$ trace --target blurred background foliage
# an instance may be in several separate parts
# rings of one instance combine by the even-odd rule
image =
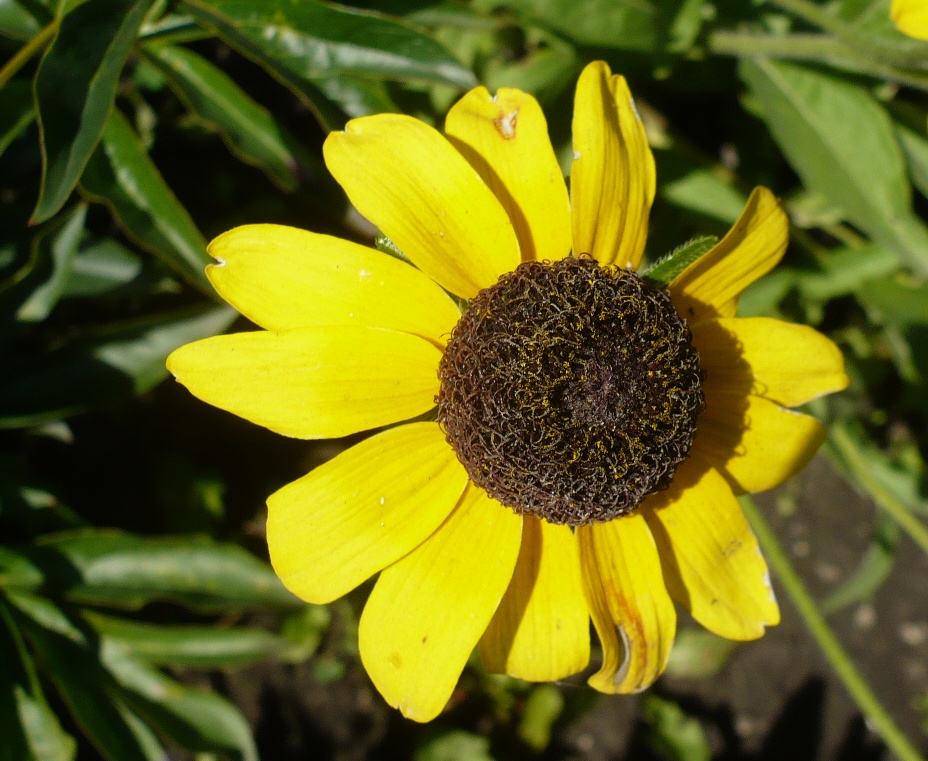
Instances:
[[[878,596],[906,541],[928,552],[926,458],[928,454],[928,226],[928,43],[904,37],[889,22],[889,0],[362,0],[336,5],[310,0],[0,0],[0,250],[0,761],[256,759],[253,723],[227,696],[225,673],[253,663],[292,663],[337,704],[356,674],[356,613],[365,591],[327,608],[303,605],[283,589],[267,565],[261,525],[266,494],[337,452],[341,442],[314,445],[285,440],[198,403],[166,380],[165,356],[178,345],[231,328],[237,315],[216,300],[204,276],[207,239],[239,223],[278,222],[372,242],[376,232],[351,209],[321,163],[321,142],[353,116],[400,110],[439,126],[450,103],[477,83],[523,88],[542,101],[556,148],[569,167],[573,85],[585,62],[602,57],[629,79],[656,155],[659,183],[647,252],[654,259],[696,235],[725,233],[752,187],[763,183],[782,198],[792,220],[792,243],[784,264],[747,292],[740,313],[773,315],[814,325],[843,347],[853,382],[850,391],[811,406],[831,430],[825,453],[846,482],[876,505],[857,568],[818,605],[828,615]],[[598,699],[583,688],[527,684],[484,674],[475,661],[465,674],[450,719],[415,730],[391,716],[378,731],[379,756],[478,760],[507,757],[559,757],[559,734]],[[658,689],[636,702],[634,757],[701,761],[716,752],[695,710]],[[694,629],[682,630],[670,671],[693,680],[712,679],[734,647]],[[261,748],[265,758],[290,758],[272,744]],[[925,722],[928,694],[910,707]]]

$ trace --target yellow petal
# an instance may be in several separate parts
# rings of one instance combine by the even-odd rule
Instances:
[[[398,708],[406,717],[423,722],[433,719],[445,706],[470,655],[492,617],[512,577],[519,550],[522,519],[472,485],[467,488],[458,507],[435,533],[414,551],[383,571],[364,609],[359,626],[360,656],[373,682],[389,704]]]
[[[460,312],[445,292],[415,268],[390,256],[352,242],[281,225],[256,224],[238,227],[217,237],[209,246],[209,253],[220,262],[207,268],[207,275],[219,294],[240,312],[260,326],[272,331],[323,325],[353,325],[388,328],[409,332],[442,343],[460,318]]]
[[[672,598],[690,612],[697,621],[716,634],[734,640],[756,639],[764,634],[765,626],[779,623],[779,611],[770,583],[767,567],[755,538],[729,486],[719,473],[691,458],[679,466],[670,489],[651,496],[640,508],[650,527],[661,557],[665,582]]]
[[[846,388],[850,380],[845,373],[843,356],[837,346],[829,339],[812,328],[768,318],[727,318],[703,322],[692,327],[693,342],[699,354],[701,367],[706,373],[705,388],[707,392],[736,394],[742,396],[751,393],[788,406],[797,406],[823,395]]]
[[[893,0],[890,12],[891,18],[901,32],[919,39],[928,40],[928,3],[923,0]]]
[[[588,664],[590,647],[589,614],[584,599],[576,539],[569,527],[551,524],[531,516],[525,516],[520,553],[513,578],[504,597],[479,645],[481,660],[488,671],[505,673],[528,681],[549,681],[561,679],[582,670]]]
[[[468,93],[451,108],[446,121],[446,134],[451,142],[477,171],[499,200],[515,227],[523,260],[558,260],[568,255],[571,248],[570,206],[566,186],[548,135],[546,120],[538,103],[532,96],[515,89],[502,88],[493,96],[482,86]]]
[[[308,602],[322,604],[335,600],[421,544],[445,520],[462,495],[468,478],[437,424],[428,422],[398,426],[366,439],[296,481],[285,486],[268,499],[267,541],[274,570],[290,591]]]
[[[574,249],[575,254],[588,253],[602,263],[633,269],[640,263],[645,246],[650,208],[654,197],[656,179],[654,161],[643,126],[624,77],[612,74],[608,65],[602,61],[589,64],[580,76],[577,86],[572,130],[574,154],[570,183]]]
[[[677,312],[692,325],[703,320],[735,316],[739,294],[749,285],[773,268],[782,257],[788,242],[788,219],[773,194],[765,188],[759,186],[752,193],[741,215],[728,233],[716,246],[681,273],[668,287]]]
[[[520,260],[519,247],[511,222],[496,198],[465,159],[436,130],[408,115],[380,114],[350,121],[343,132],[331,132],[324,145],[325,163],[357,209],[385,233],[416,266],[445,289],[467,299],[496,282],[501,275],[515,268]]]
[[[644,519],[638,512],[606,523],[583,526],[577,529],[585,591],[593,622],[603,647],[603,666],[588,680],[591,686],[604,693],[628,693],[640,691],[651,685],[664,670],[675,638],[676,611],[664,584],[657,547]]]
[[[691,453],[719,470],[729,481],[736,493],[757,492],[775,487],[803,469],[819,448],[825,437],[825,430],[818,421],[807,415],[783,408],[768,400],[757,396],[740,397],[727,394],[716,394],[706,391],[707,406],[697,422],[697,433]]]
[[[275,333],[260,331],[212,337],[183,346],[168,357],[168,368],[195,397],[284,435],[306,439],[338,437],[411,418],[432,409],[438,388],[437,369],[441,354],[433,344],[407,333],[351,326],[325,326]]]

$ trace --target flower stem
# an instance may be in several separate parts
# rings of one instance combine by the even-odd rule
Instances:
[[[0,88],[6,85],[25,64],[35,55],[44,48],[57,31],[58,27],[58,21],[54,20],[45,27],[18,51],[0,70]]]
[[[829,440],[842,462],[878,505],[887,512],[923,551],[928,555],[928,528],[874,476],[867,464],[866,453],[845,426],[836,423],[831,429]]]
[[[905,66],[924,59],[923,50],[916,53],[903,51],[889,42],[884,42],[858,29],[855,25],[828,11],[820,4],[806,0],[771,0],[771,3],[802,19],[811,25],[816,26],[826,31],[850,47],[890,62]]]
[[[928,90],[928,77],[920,72],[891,65],[862,53],[860,47],[853,47],[831,36],[819,34],[793,34],[777,35],[748,32],[735,32],[720,30],[710,33],[707,42],[708,51],[718,54],[742,57],[764,56],[774,58],[804,60],[826,63],[836,68],[891,81],[923,90]]]
[[[739,500],[771,566],[819,647],[870,724],[900,761],[926,761],[910,742],[872,691],[870,687],[844,650],[789,560],[762,514],[749,496],[742,496]]]

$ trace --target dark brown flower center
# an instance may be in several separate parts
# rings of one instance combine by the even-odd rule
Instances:
[[[529,513],[558,524],[580,525],[611,520],[634,510],[648,494],[666,488],[692,445],[698,415],[705,405],[699,359],[685,322],[678,316],[668,296],[628,270],[602,267],[588,257],[572,257],[553,263],[526,262],[475,297],[454,330],[439,369],[438,417],[449,441],[474,482],[517,513]]]

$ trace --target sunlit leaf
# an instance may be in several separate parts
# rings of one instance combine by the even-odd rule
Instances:
[[[113,111],[107,123],[100,145],[91,158],[81,179],[81,187],[92,199],[106,204],[129,236],[141,246],[158,256],[177,274],[210,296],[215,295],[205,276],[205,266],[212,261],[206,252],[206,241],[178,199],[167,185],[125,118],[117,111]]]
[[[653,51],[658,47],[662,32],[660,14],[656,3],[651,0],[508,0],[504,4],[493,0],[482,0],[477,6],[489,9],[503,5],[516,12],[525,20],[543,27],[555,30],[575,42],[582,44],[638,51]]]
[[[237,546],[195,537],[169,537],[150,539],[111,530],[87,530],[45,538],[38,544],[21,552],[43,573],[43,588],[80,603],[136,609],[154,600],[170,600],[197,610],[212,610],[258,606],[298,608],[304,604],[285,589],[269,566]]]
[[[878,241],[889,247],[922,273],[928,273],[928,232],[911,211],[911,192],[902,155],[889,117],[864,89],[822,72],[794,64],[757,58],[742,60],[740,74],[762,104],[765,118],[780,148],[808,189],[819,193],[844,211],[848,219]]]
[[[0,761],[72,761],[76,754],[76,742],[62,728],[57,717],[48,704],[42,691],[31,656],[24,644],[16,623],[0,601],[0,738]]]
[[[87,614],[88,621],[101,636],[118,644],[137,658],[156,665],[183,666],[206,668],[227,668],[244,666],[284,654],[291,646],[288,641],[272,633],[259,629],[238,627],[224,628],[213,626],[173,626],[157,625],[97,614]]]
[[[115,99],[120,75],[143,19],[155,0],[87,0],[76,7],[61,20],[57,36],[43,58],[35,82],[35,93],[43,144],[43,173],[41,193],[33,214],[33,222],[40,222],[55,214],[67,200],[102,134]]]
[[[900,531],[898,525],[888,516],[882,515],[876,524],[873,536],[856,569],[852,575],[841,583],[821,604],[823,611],[830,614],[852,605],[871,600],[893,570],[895,563],[895,554]]]
[[[41,661],[75,720],[103,757],[109,761],[160,761],[139,739],[124,717],[124,709],[111,694],[113,687],[112,682],[95,657],[93,645],[83,638],[83,634],[62,610],[46,599],[17,593],[11,599],[27,636],[38,652]]]
[[[220,36],[243,53],[271,70],[285,69],[297,76],[309,79],[345,74],[402,80],[441,82],[466,88],[476,83],[472,73],[463,67],[436,42],[407,24],[377,14],[332,6],[313,0],[302,0],[298,3],[281,0],[269,0],[259,3],[243,0],[185,0],[184,6],[202,23],[215,29]]]
[[[684,711],[678,703],[659,696],[653,692],[649,692],[644,697],[640,716],[649,729],[647,736],[648,744],[655,750],[659,757],[668,761],[709,761],[713,755],[706,734],[698,720]]]
[[[234,705],[218,695],[181,684],[131,656],[123,646],[110,640],[104,640],[100,652],[101,661],[118,686],[118,692],[126,704],[149,724],[181,745],[194,751],[226,753],[241,761],[257,761],[257,753],[248,723]]]
[[[45,319],[60,298],[70,274],[84,228],[87,206],[81,203],[65,216],[49,225],[33,238],[32,245],[34,266],[25,285],[35,284],[16,312],[16,318],[23,322],[37,322]]]
[[[142,273],[142,263],[139,256],[112,238],[102,238],[80,248],[71,266],[71,272],[62,294],[62,298],[96,297],[108,293],[135,280]]]
[[[118,401],[147,391],[169,376],[163,362],[171,351],[188,342],[220,333],[238,316],[228,307],[195,308],[165,313],[110,326],[94,335],[75,340],[39,356],[9,363],[0,386],[0,429],[30,426],[99,406],[110,405]]]
[[[265,171],[273,181],[286,190],[294,190],[298,183],[298,164],[293,140],[276,121],[269,111],[255,101],[227,75],[207,60],[188,49],[174,46],[151,46],[145,49],[148,59],[166,75],[169,82],[190,110],[206,125],[219,133],[232,152],[244,161]]]

